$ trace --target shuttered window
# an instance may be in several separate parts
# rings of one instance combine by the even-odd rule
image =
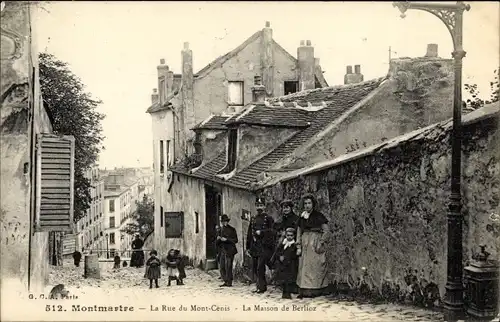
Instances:
[[[73,232],[74,184],[74,162],[75,144],[73,136],[61,136],[50,134],[38,134],[36,148],[36,183],[35,183],[36,195],[35,230],[40,231]]]
[[[165,238],[181,238],[184,226],[184,213],[182,212],[165,212]]]
[[[230,81],[228,84],[228,101],[229,105],[243,106],[244,105],[243,94],[243,84],[245,84],[241,81]]]

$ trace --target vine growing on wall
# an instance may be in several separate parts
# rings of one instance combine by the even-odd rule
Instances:
[[[499,101],[499,93],[500,89],[499,78],[500,68],[498,68],[493,71],[494,77],[490,84],[490,95],[489,99],[482,99],[481,94],[478,88],[477,84],[464,84],[464,88],[470,97],[465,101],[466,105],[466,109],[475,110],[487,104]]]

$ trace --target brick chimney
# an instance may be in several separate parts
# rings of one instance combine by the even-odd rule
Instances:
[[[195,125],[194,94],[193,89],[194,85],[193,64],[193,57],[192,52],[189,48],[189,43],[185,41],[182,53],[182,75],[181,86],[182,106],[181,113],[183,121],[182,128],[186,136],[186,141],[192,139],[194,135],[190,129]]]
[[[346,69],[346,73],[344,77],[344,83],[345,85],[349,84],[353,84],[363,82],[364,78],[363,74],[361,74],[361,70],[360,65],[355,65],[354,72],[353,74],[352,66],[347,66]]]
[[[438,56],[438,44],[428,44],[427,47],[427,51],[425,57],[430,57],[437,58]]]
[[[257,104],[262,104],[265,102],[266,94],[266,89],[264,85],[262,85],[261,76],[254,76],[254,85],[252,88],[252,103]]]
[[[310,39],[306,41],[302,40],[297,50],[297,54],[299,74],[299,91],[315,88],[315,79],[314,72],[315,68],[314,47],[312,47]]]
[[[261,69],[262,79],[262,83],[265,87],[267,96],[271,97],[274,96],[274,67],[273,43],[272,30],[270,26],[270,22],[266,20],[265,26],[262,30],[261,45],[261,55],[260,53],[262,70]]]
[[[154,104],[158,102],[158,98],[159,98],[158,92],[156,88],[155,89],[154,87],[153,92],[151,95],[151,100],[152,104]]]
[[[168,89],[167,88],[167,76],[169,72],[169,68],[165,63],[165,59],[161,58],[163,59],[160,59],[160,64],[157,66],[158,78],[159,101],[162,106],[165,103]]]

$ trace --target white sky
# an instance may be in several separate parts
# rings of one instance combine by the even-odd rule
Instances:
[[[144,112],[150,104],[152,89],[157,87],[156,67],[162,57],[176,74],[180,72],[182,42],[188,41],[193,52],[194,68],[196,72],[217,57],[235,48],[255,32],[264,27],[265,22],[270,20],[274,39],[295,56],[300,40],[311,40],[330,86],[342,84],[346,65],[360,64],[366,80],[386,75],[388,68],[388,48],[392,45],[393,57],[419,57],[424,55],[427,43],[438,43],[440,57],[451,57],[452,43],[448,30],[440,20],[431,14],[414,10],[408,11],[406,19],[401,19],[399,10],[389,2],[372,3],[368,2],[179,2],[54,2],[44,5],[47,10],[39,10],[36,18],[38,51],[53,53],[58,59],[68,62],[72,71],[87,85],[87,91],[103,101],[99,111],[107,115],[103,123],[106,150],[101,153],[100,167],[131,166],[152,166],[152,132],[150,115]],[[493,70],[499,65],[499,4],[495,2],[470,2],[472,9],[464,15],[464,49],[468,52],[464,62],[464,83],[470,82],[477,83],[484,98],[489,98],[489,83],[493,78]]]

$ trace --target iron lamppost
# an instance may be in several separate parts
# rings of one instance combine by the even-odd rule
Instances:
[[[456,320],[462,317],[464,304],[463,295],[463,285],[462,281],[463,267],[462,230],[463,218],[461,211],[461,145],[462,81],[462,60],[466,54],[462,47],[463,29],[463,13],[470,10],[470,5],[458,1],[454,3],[432,3],[410,2],[394,2],[393,6],[399,8],[403,19],[408,8],[429,12],[439,18],[446,26],[452,37],[454,50],[452,54],[454,61],[454,82],[453,115],[451,177],[451,193],[447,217],[448,221],[447,254],[447,279],[444,305],[447,312],[446,320]]]

